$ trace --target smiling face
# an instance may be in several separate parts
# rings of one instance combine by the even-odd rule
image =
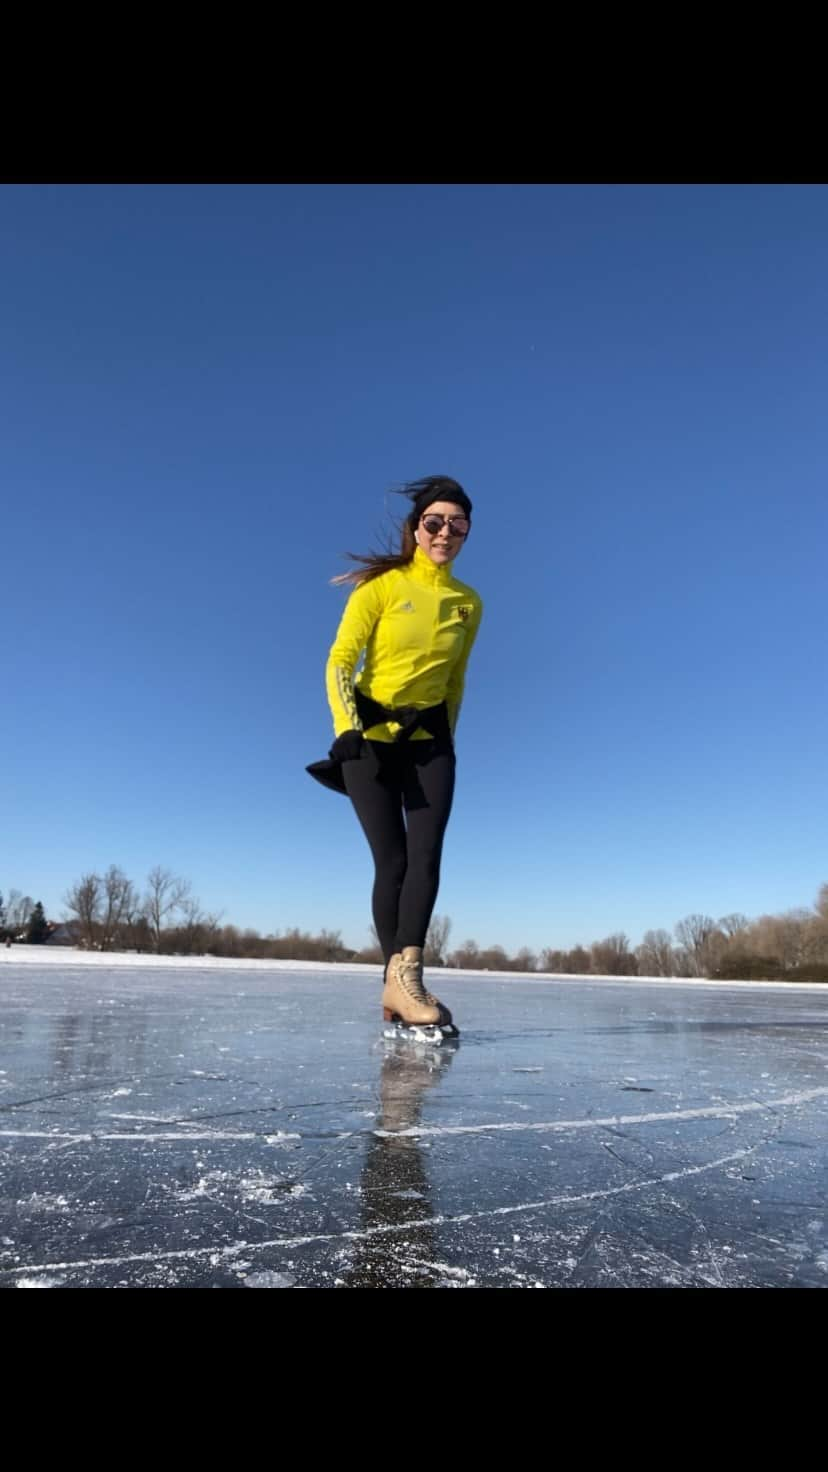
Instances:
[[[452,561],[459,553],[467,536],[470,524],[468,517],[461,506],[451,501],[435,501],[423,512],[416,529],[416,539],[422,551],[437,565],[444,565]]]

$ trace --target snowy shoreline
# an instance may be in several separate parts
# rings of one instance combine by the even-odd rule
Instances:
[[[204,956],[176,956],[129,952],[90,952],[64,946],[48,947],[14,944],[10,948],[0,947],[0,968],[5,964],[77,966],[142,969],[171,969],[329,973],[376,975],[380,969],[376,964],[290,960],[273,960]],[[776,980],[715,980],[684,977],[664,977],[597,975],[577,976],[569,973],[497,971],[448,967],[427,969],[430,975],[444,977],[448,979],[470,977],[480,980],[548,982],[570,982],[582,985],[593,982],[610,983],[625,986],[630,983],[665,986],[686,986],[723,989],[734,988],[792,990],[828,993],[828,984],[816,982],[788,982]]]

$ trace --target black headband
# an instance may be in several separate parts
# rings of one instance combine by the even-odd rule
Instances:
[[[412,525],[416,524],[430,505],[438,501],[442,501],[460,506],[468,518],[471,519],[472,503],[470,499],[462,489],[443,486],[429,487],[412,496],[413,508],[410,518]]]

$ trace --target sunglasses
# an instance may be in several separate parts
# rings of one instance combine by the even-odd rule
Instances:
[[[421,523],[426,532],[431,536],[437,535],[442,529],[445,524],[448,528],[449,535],[466,537],[470,529],[470,521],[464,516],[453,516],[445,517],[440,514],[433,514],[424,514],[421,519]]]

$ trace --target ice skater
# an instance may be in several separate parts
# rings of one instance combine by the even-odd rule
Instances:
[[[382,1002],[385,1020],[407,1029],[457,1036],[451,1013],[423,985],[423,948],[438,892],[442,846],[453,799],[456,761],[454,741],[469,656],[478,632],[482,610],[480,595],[453,576],[453,564],[471,532],[472,501],[457,481],[445,476],[430,476],[404,486],[412,508],[403,521],[399,553],[348,554],[359,565],[331,581],[353,587],[328,658],[325,683],[336,735],[328,759],[306,768],[318,781],[349,796],[369,843],[375,866],[372,912],[385,963]],[[364,652],[363,668],[355,672]]]

